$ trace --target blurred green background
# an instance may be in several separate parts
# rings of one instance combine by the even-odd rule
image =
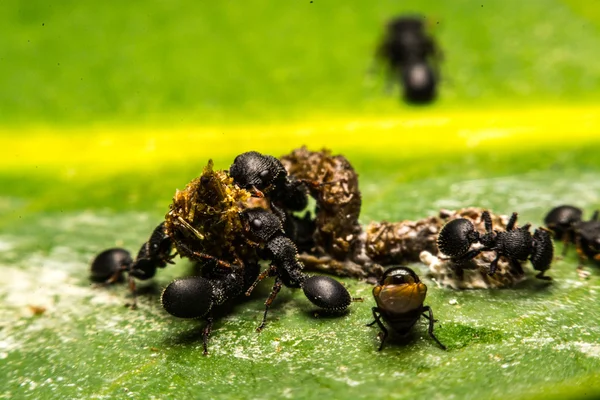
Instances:
[[[208,357],[202,357],[199,324],[167,316],[158,302],[160,289],[175,277],[192,273],[185,261],[159,272],[153,283],[142,285],[139,311],[124,309],[127,288],[91,289],[87,275],[88,262],[103,248],[122,245],[134,253],[165,213],[176,188],[182,188],[213,157],[218,168],[227,168],[236,154],[253,149],[278,156],[306,143],[312,150],[325,146],[345,155],[359,172],[364,204],[360,221],[419,219],[443,209],[475,205],[506,214],[518,210],[520,223],[539,225],[548,209],[564,202],[584,207],[586,216],[600,206],[600,55],[600,7],[596,0],[392,1],[323,0],[187,2],[150,1],[146,2],[4,1],[0,1],[0,368],[0,398],[382,398],[472,399],[599,398],[600,312],[597,308],[600,274],[591,266],[589,280],[578,279],[574,252],[553,264],[550,287],[530,277],[524,285],[510,290],[457,292],[439,287],[428,278],[428,301],[440,321],[435,333],[449,348],[445,353],[428,340],[424,326],[419,326],[409,343],[392,342],[378,354],[375,329],[363,327],[371,318],[371,285],[345,278],[351,294],[366,298],[339,319],[317,316],[301,293],[283,290],[274,304],[266,331],[255,334],[270,281],[217,320]],[[374,50],[390,17],[406,12],[423,14],[444,53],[439,99],[426,108],[402,104],[398,90],[387,92],[382,72],[373,63]],[[415,263],[412,267],[424,277],[425,267]]]
[[[4,1],[0,3],[0,124],[73,124],[108,123],[189,125],[213,123],[283,121],[338,115],[396,115],[402,112],[395,95],[385,96],[381,79],[369,74],[375,47],[389,18],[405,11],[423,14],[445,55],[441,96],[432,109],[500,106],[519,107],[532,104],[595,103],[600,83],[600,58],[596,56],[599,42],[600,12],[596,2],[583,0],[483,1],[379,1],[371,3],[344,0],[306,1],[191,2],[145,1],[116,2],[36,1]]]

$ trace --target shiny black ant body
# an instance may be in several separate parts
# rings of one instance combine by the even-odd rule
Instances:
[[[552,279],[544,276],[545,271],[549,269],[553,256],[553,247],[550,233],[543,229],[537,229],[532,236],[529,230],[531,226],[530,223],[516,229],[517,213],[513,213],[508,223],[505,231],[493,231],[492,221],[489,212],[485,211],[480,215],[485,224],[486,234],[480,234],[469,220],[461,218],[450,221],[440,231],[437,242],[439,250],[454,262],[459,263],[470,260],[484,251],[494,251],[497,255],[490,264],[489,274],[493,275],[496,271],[499,259],[503,256],[507,258],[513,270],[520,275],[524,273],[520,262],[529,259],[535,270],[540,272],[535,276],[540,279]],[[471,249],[471,246],[476,243],[480,243],[482,247]]]
[[[599,211],[595,211],[592,217],[589,221],[583,221],[582,218],[583,213],[581,209],[568,205],[563,205],[554,208],[547,214],[544,220],[547,227],[553,232],[555,239],[563,241],[564,245],[562,255],[564,256],[567,252],[569,243],[574,243],[578,252],[580,263],[579,268],[582,267],[584,259],[587,258],[600,263],[600,221],[598,221]]]
[[[436,90],[439,78],[438,76],[437,63],[441,57],[434,40],[426,32],[422,17],[413,17],[401,16],[390,21],[387,26],[387,32],[377,51],[378,57],[387,63],[388,75],[392,82],[394,77],[400,78],[404,88],[404,96],[407,101],[415,103],[424,103],[431,102],[436,96]]]
[[[136,288],[135,279],[144,280],[148,280],[155,276],[157,268],[165,268],[168,264],[173,264],[172,260],[175,256],[172,252],[172,243],[166,234],[164,222],[155,228],[149,240],[142,245],[135,260],[132,260],[130,253],[126,250],[121,248],[115,248],[106,250],[97,255],[91,264],[91,279],[106,284],[111,284],[122,280],[123,274],[127,274],[127,278],[130,290],[133,296],[132,308],[137,307],[136,294]]]
[[[430,336],[443,350],[447,349],[436,337],[433,332],[435,320],[431,308],[423,305],[426,296],[427,288],[412,269],[400,266],[390,268],[384,272],[378,283],[373,289],[373,295],[378,306],[372,308],[374,321],[366,325],[371,326],[376,323],[381,330],[379,335],[381,341],[378,349],[380,352],[388,335],[388,330],[382,322],[382,319],[399,334],[406,336],[414,325],[422,316],[428,319],[429,323],[428,332]]]

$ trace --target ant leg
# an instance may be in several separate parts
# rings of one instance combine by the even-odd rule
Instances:
[[[271,210],[274,214],[278,217],[282,224],[284,224],[287,218],[285,212],[280,208],[273,204],[270,204]]]
[[[456,259],[457,262],[467,261],[473,259],[483,251],[491,250],[489,248],[483,247],[482,248],[471,250]]]
[[[208,354],[208,340],[210,335],[212,331],[213,322],[213,318],[212,315],[210,315],[206,317],[206,321],[207,323],[203,330],[203,354],[206,355]]]
[[[385,341],[388,336],[388,331],[381,321],[380,316],[380,312],[379,308],[373,306],[372,311],[374,317],[374,321],[366,325],[367,326],[371,326],[377,323],[377,324],[381,330],[378,335],[380,339],[380,345],[377,351],[381,351],[383,347]]]
[[[251,293],[260,282],[266,278],[270,276],[274,276],[274,272],[277,271],[275,267],[271,265],[269,268],[259,274],[256,279],[247,290],[245,294],[246,296],[250,296]]]
[[[524,271],[521,264],[518,260],[510,259],[509,258],[509,263],[511,267],[511,268],[515,273],[520,275],[524,275]]]
[[[232,269],[232,264],[228,263],[208,254],[194,251],[192,254],[197,257],[201,259],[210,260],[215,261],[218,265],[228,269]]]
[[[136,286],[135,279],[130,275],[132,274],[128,274],[128,284],[130,291],[132,295],[132,303],[129,307],[133,310],[137,309],[137,299]]]
[[[488,275],[492,275],[496,272],[497,268],[497,265],[500,258],[500,254],[497,254],[495,259],[490,263],[490,268],[488,274]],[[522,269],[521,270],[522,272]]]
[[[210,260],[214,261],[219,265],[225,268],[230,269],[232,268],[232,264],[228,263],[217,258],[211,255],[205,253],[193,251],[188,247],[182,243],[180,242],[178,245],[189,253],[193,254],[195,256],[199,259]]]
[[[481,218],[484,222],[486,232],[490,233],[493,231],[493,227],[491,217],[488,211],[487,210],[482,212]]]
[[[436,321],[434,318],[432,310],[429,306],[424,306],[422,310],[428,312],[429,316],[429,323],[428,332],[431,338],[435,340],[440,347],[444,350],[448,349],[436,338],[436,337],[433,332],[434,328],[434,322]]]
[[[510,231],[514,229],[517,220],[518,214],[515,212],[513,212],[510,218],[506,228],[506,231]]]
[[[563,258],[566,256],[569,246],[570,243],[569,238],[569,233],[567,232],[566,231],[563,235],[562,239],[563,245],[563,250],[561,254],[561,258]]]
[[[582,248],[581,239],[579,235],[577,235],[576,240],[576,249],[578,256],[579,260],[579,264],[577,268],[578,270],[582,270],[584,265],[584,261],[585,261],[587,257],[585,255]]]
[[[265,303],[265,310],[261,324],[257,327],[256,331],[259,332],[263,329],[266,323],[267,314],[270,306],[274,300],[281,288],[283,283],[279,277],[277,277],[274,284],[272,288],[272,291]]]
[[[537,274],[536,273],[536,278],[539,279],[549,281],[553,280],[552,279],[552,277],[546,276],[544,276],[544,273],[547,271],[542,271]]]
[[[600,211],[598,210],[596,210],[593,215],[591,219],[591,221],[597,221],[599,217]]]

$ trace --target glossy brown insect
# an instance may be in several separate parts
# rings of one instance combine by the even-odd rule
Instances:
[[[381,342],[378,350],[381,350],[388,336],[388,331],[383,322],[384,322],[401,335],[406,336],[419,319],[423,316],[429,321],[428,333],[442,349],[447,349],[433,334],[435,320],[431,308],[423,305],[427,291],[426,285],[422,283],[416,273],[410,268],[399,266],[387,269],[373,290],[373,295],[378,306],[372,308],[374,320],[366,326],[371,326],[376,323],[381,330],[379,335]]]

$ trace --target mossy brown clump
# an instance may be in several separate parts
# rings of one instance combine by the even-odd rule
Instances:
[[[356,250],[362,229],[358,221],[361,205],[361,196],[358,184],[358,175],[345,157],[341,155],[333,156],[329,150],[323,150],[319,152],[309,151],[305,146],[285,156],[279,158],[289,174],[300,180],[306,181],[310,195],[317,201],[317,206],[315,218],[316,230],[314,234],[315,250],[316,255],[328,255],[339,261],[347,260]]]
[[[165,228],[168,236],[172,238],[179,254],[183,257],[188,257],[195,260],[199,259],[198,255],[193,253],[204,253],[223,261],[243,265],[242,260],[257,260],[255,248],[250,245],[244,234],[244,228],[238,214],[249,206],[251,195],[247,190],[239,188],[225,171],[214,170],[211,159],[200,176],[191,181],[184,190],[177,190],[165,219]]]
[[[379,277],[384,270],[381,266],[364,256],[364,233],[358,220],[361,206],[361,196],[358,184],[358,175],[345,157],[341,155],[332,155],[330,150],[309,151],[305,146],[280,158],[289,175],[306,183],[310,195],[316,200],[315,218],[308,221],[296,219],[299,223],[303,245],[299,257],[308,269],[323,271],[341,276],[348,276],[365,279]]]

